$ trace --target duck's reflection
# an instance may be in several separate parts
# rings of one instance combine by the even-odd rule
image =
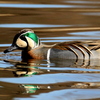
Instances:
[[[21,83],[20,88],[25,91],[23,91],[24,94],[29,93],[34,93],[38,90],[41,89],[36,85],[32,85],[26,84],[22,84]]]
[[[87,89],[99,88],[100,86],[100,82],[68,82],[62,83],[48,84],[19,84],[11,83],[1,82],[0,85],[0,94],[2,91],[2,94],[6,94],[8,95],[15,94],[19,96],[22,94],[38,94],[46,92],[47,93],[53,91],[65,89],[77,89],[75,88],[80,89],[84,89],[82,88],[86,89],[89,88]]]
[[[54,60],[50,62],[41,60],[28,59],[30,60],[28,60],[25,62],[16,62],[9,60],[8,62],[14,65],[13,67],[5,68],[0,68],[0,76],[7,77],[11,74],[12,71],[14,77],[22,77],[42,74],[53,73],[99,73],[100,71],[100,70],[97,69],[100,69],[100,61],[98,60],[94,60],[87,62],[89,61],[85,61],[83,65],[83,60],[78,60],[78,62],[75,62],[75,60]],[[5,72],[7,71],[7,73],[6,74],[2,74],[5,73]],[[8,76],[7,75],[8,72]]]
[[[57,59],[53,60],[50,60],[52,61],[50,62],[55,64],[55,66],[60,67],[75,67],[73,68],[77,67],[75,68],[80,67],[84,67],[85,68],[90,67],[91,68],[96,66],[97,68],[97,66],[100,67],[100,60],[99,59],[95,59],[87,60],[80,59],[76,61],[75,59],[66,59],[68,60],[63,59],[57,60],[59,59],[55,60]]]
[[[66,69],[66,70],[62,70],[63,68],[65,69],[65,68],[64,65],[67,64],[66,66],[70,66],[75,68],[76,66],[76,68],[80,65],[81,68],[83,63],[80,63],[83,61],[77,62],[77,63],[76,65],[74,60],[68,61],[70,60],[64,61],[65,60],[61,61],[61,60],[59,61],[53,60],[52,63],[50,62],[47,63],[46,61],[42,62],[44,61],[38,60],[30,59],[25,62],[19,62],[9,61],[9,63],[11,63],[15,66],[3,69],[0,69],[0,76],[2,72],[2,71],[7,72],[7,75],[3,74],[3,77],[7,77],[9,73],[9,72],[13,74],[14,75],[10,77],[29,77],[35,75],[51,73],[79,73],[79,71],[80,70],[70,70]],[[37,94],[45,92],[56,91],[54,90],[70,89],[77,88],[81,89],[81,88],[83,89],[88,88],[92,89],[90,88],[98,88],[100,87],[100,83],[98,82],[93,82],[95,83],[91,82],[66,82],[64,83],[45,84],[23,84],[25,83],[21,84],[6,83],[2,83],[1,86],[4,87],[2,90],[3,93],[3,90],[5,95],[5,89],[7,89],[8,93],[12,90],[14,93],[19,94],[30,94],[34,93]],[[83,67],[85,68],[88,67],[84,65]],[[87,73],[89,72],[84,71]],[[81,74],[82,72],[82,71],[80,72]],[[98,66],[97,69],[99,68]],[[57,70],[58,69],[59,69],[61,70]],[[55,66],[55,70],[54,68]],[[41,65],[42,64],[44,65]],[[61,67],[62,66],[64,67]],[[92,67],[93,69],[93,66]],[[16,91],[18,92],[15,92]],[[12,92],[11,93],[12,95]]]
[[[93,71],[89,70],[89,69],[100,69],[99,66],[94,66],[95,62],[99,65],[100,62],[98,61],[92,61],[92,65],[91,66],[89,65],[90,63],[87,65],[88,62],[85,62],[83,66],[82,60],[79,61],[79,63],[78,61],[76,65],[74,62],[74,60],[70,61],[71,60],[63,61],[65,60],[61,61],[53,61],[53,63],[58,67],[56,70],[56,67],[50,65],[52,64],[48,63],[46,67],[42,67],[42,68],[40,67],[41,61],[32,59],[31,59],[29,60],[28,60],[26,64],[24,62],[18,63],[15,65],[16,69],[16,71],[13,71],[14,76],[18,77],[25,76],[30,76],[39,74],[54,73],[60,73],[58,72],[67,73],[83,73],[81,72],[86,73],[93,73],[93,72],[97,73],[95,72],[99,73],[100,71],[98,70],[91,70]],[[70,65],[70,69],[70,70],[67,69],[63,66],[67,64],[69,66],[67,67],[68,69]],[[77,68],[83,68],[81,71],[81,69],[79,70],[78,71]],[[76,71],[75,69],[71,69],[72,67],[75,68],[76,68]],[[83,70],[84,68],[86,69],[88,69],[88,70]],[[62,65],[63,67],[63,68],[59,66]],[[66,70],[63,70],[64,69]]]
[[[15,71],[13,71],[14,76],[18,77],[23,76],[27,76],[28,77],[34,75],[41,74],[45,73],[45,71],[39,68],[39,66],[41,62],[40,60],[29,59],[29,60],[26,61],[28,62],[21,62],[16,64],[15,66],[17,70]]]

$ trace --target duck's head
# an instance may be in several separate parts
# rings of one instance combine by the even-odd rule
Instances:
[[[39,46],[40,44],[39,38],[38,37],[34,32],[33,30],[29,29],[25,29],[21,30],[18,34],[16,34],[13,40],[13,42],[11,46],[3,52],[6,53],[7,53],[17,49],[24,50],[30,50],[35,48]]]

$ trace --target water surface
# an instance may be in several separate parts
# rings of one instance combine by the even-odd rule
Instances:
[[[76,60],[49,60],[51,61],[45,60],[36,60],[32,59],[26,62],[21,62],[21,52],[17,50],[7,54],[2,53],[7,47],[11,45],[14,35],[24,28],[30,28],[34,30],[36,34],[40,37],[41,42],[47,44],[51,44],[59,42],[69,41],[90,40],[95,40],[100,39],[100,20],[99,16],[100,10],[100,5],[99,7],[100,2],[97,0],[63,0],[65,1],[59,0],[50,0],[46,1],[38,0],[34,1],[30,0],[18,0],[16,1],[6,0],[0,2],[0,58],[0,100],[52,100],[84,100],[100,100],[100,63],[99,59],[88,61],[78,60],[76,63]]]

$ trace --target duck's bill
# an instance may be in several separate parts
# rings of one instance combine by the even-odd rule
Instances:
[[[8,49],[4,50],[4,53],[7,53],[12,51],[18,49],[17,46],[10,46]]]

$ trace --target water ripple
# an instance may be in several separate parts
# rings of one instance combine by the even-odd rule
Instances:
[[[92,74],[94,73],[90,74],[76,74],[64,73],[61,73],[57,74],[47,74],[49,75],[45,74],[41,75],[36,75],[33,77],[29,77],[15,78],[0,78],[0,80],[4,82],[8,82],[21,84],[25,83],[23,84],[29,84],[27,83],[32,84],[49,84],[61,82],[68,82],[72,81],[79,82],[100,82],[100,78],[99,74]]]
[[[72,25],[56,25],[42,24],[27,24],[19,23],[17,24],[0,24],[0,27],[3,28],[38,28],[51,27],[70,27]]]
[[[5,8],[9,7],[13,8],[11,7],[16,8],[86,8],[84,7],[89,8],[93,7],[91,8],[97,8],[97,6],[84,6],[78,5],[80,6],[76,5],[78,6],[74,5],[59,5],[55,4],[57,5],[53,4],[10,4],[2,3],[1,2],[0,7],[7,7]]]
[[[88,13],[90,12],[86,13],[80,13],[83,15],[89,15],[96,16],[100,16],[100,12]]]
[[[97,37],[95,36],[100,36],[100,31],[87,31],[83,32],[73,32],[68,34],[74,35],[78,35],[81,36],[79,35],[88,36],[92,36]]]
[[[11,45],[12,44],[0,44],[0,47],[7,47]]]
[[[44,40],[42,42],[64,42],[64,41],[69,41],[69,40],[80,40],[80,39],[100,39],[100,37],[96,36],[95,37],[90,37],[88,35],[82,36],[82,35],[81,36],[71,36],[71,37],[47,37],[47,38],[45,37],[45,38],[41,38],[41,39],[45,39],[45,41]],[[80,35],[80,34],[79,34]]]
[[[75,1],[71,0],[73,1],[66,1],[66,2],[71,3],[75,3],[84,4],[82,3],[87,4],[100,4],[100,2],[98,1]]]

